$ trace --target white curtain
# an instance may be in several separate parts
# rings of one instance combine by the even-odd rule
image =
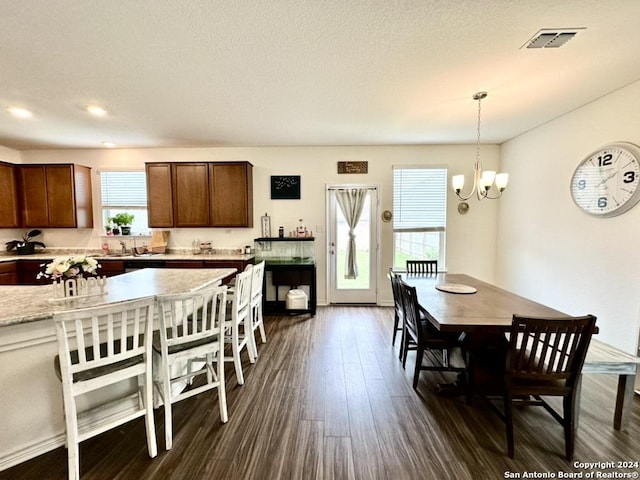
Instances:
[[[347,249],[347,255],[345,267],[345,279],[356,279],[358,276],[358,271],[356,255],[356,237],[354,230],[360,220],[367,193],[367,189],[354,188],[347,190],[336,190],[336,196],[337,202],[349,226],[349,241]]]

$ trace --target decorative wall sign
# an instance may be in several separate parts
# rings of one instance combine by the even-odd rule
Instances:
[[[368,173],[368,161],[340,161],[336,163],[338,164],[337,174],[364,174]]]
[[[301,177],[298,175],[291,175],[289,176],[271,176],[271,199],[301,199]]]
[[[271,217],[266,214],[268,213],[265,213],[265,215],[261,217],[262,235],[263,238],[271,237]]]

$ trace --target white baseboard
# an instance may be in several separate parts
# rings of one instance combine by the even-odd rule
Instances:
[[[53,437],[41,440],[31,444],[26,444],[18,447],[12,451],[4,454],[0,459],[0,471],[2,471],[36,457],[50,451],[65,445],[65,434],[60,434]]]

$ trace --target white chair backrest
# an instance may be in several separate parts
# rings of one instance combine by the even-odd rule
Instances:
[[[83,371],[127,360],[145,354],[145,349],[151,346],[153,326],[154,298],[129,301],[111,305],[55,313],[53,316],[58,340],[60,365],[63,380],[70,379],[73,375]]]
[[[235,281],[235,290],[232,303],[232,316],[237,319],[242,319],[248,314],[251,295],[251,282],[253,271],[253,269],[246,269],[242,272],[236,274]]]
[[[227,286],[219,286],[192,292],[162,295],[157,296],[160,324],[160,330],[161,342],[169,347],[180,344],[190,342],[220,334],[226,313]]]
[[[251,289],[251,298],[252,304],[255,299],[259,298],[262,294],[263,281],[265,266],[265,260],[259,263],[254,265],[252,272]]]

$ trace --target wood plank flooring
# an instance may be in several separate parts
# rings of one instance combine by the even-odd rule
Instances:
[[[265,321],[269,343],[259,345],[259,360],[252,366],[245,360],[245,386],[237,386],[232,368],[227,368],[228,424],[219,423],[216,393],[207,392],[174,405],[174,445],[172,451],[164,451],[162,410],[155,411],[159,453],[155,459],[148,458],[142,418],[80,444],[82,479],[338,479],[487,479],[520,478],[526,472],[565,472],[634,472],[640,469],[581,469],[563,459],[564,443],[562,428],[541,407],[516,409],[515,426],[516,458],[506,457],[504,425],[479,399],[470,405],[461,398],[435,396],[435,385],[452,379],[449,373],[422,372],[418,393],[410,388],[415,354],[410,352],[405,372],[398,360],[398,346],[391,348],[392,309],[373,307],[320,307],[315,319],[307,316],[269,317]],[[634,398],[631,415],[622,432],[612,428],[617,378],[605,375],[584,376],[580,422],[575,452],[575,462],[640,461],[640,399]],[[66,450],[63,447],[0,473],[0,479],[65,479],[67,470]]]

